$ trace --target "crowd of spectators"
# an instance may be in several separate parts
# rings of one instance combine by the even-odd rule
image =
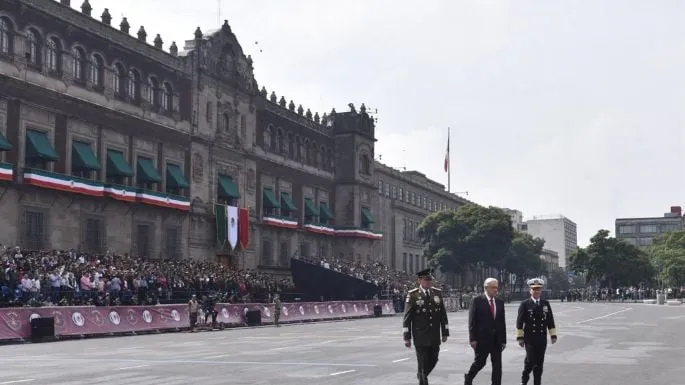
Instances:
[[[290,290],[294,287],[290,277],[275,276],[254,271],[232,269],[217,263],[191,260],[144,260],[125,255],[108,254],[102,255],[89,255],[72,250],[66,251],[38,251],[0,245],[0,263],[4,270],[0,277],[0,307],[16,306],[71,305],[94,305],[98,306],[172,303],[186,302],[194,294],[199,296],[212,295],[220,302],[259,302],[268,301],[274,293]]]

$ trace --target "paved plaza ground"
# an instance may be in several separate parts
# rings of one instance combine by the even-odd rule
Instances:
[[[305,384],[362,385],[393,385],[416,384],[414,351],[404,348],[401,339],[401,320],[400,316],[350,321],[194,333],[174,333],[65,341],[52,343],[0,346],[0,384],[41,384],[64,385],[124,384],[285,385]],[[641,304],[567,303],[552,303],[560,336],[557,344],[548,348],[544,378],[547,385],[596,384],[608,385],[685,384],[685,331],[685,306],[662,306]],[[462,384],[464,372],[472,361],[472,351],[467,347],[466,312],[450,314],[451,339],[443,346],[438,365],[430,380],[431,385]],[[510,341],[504,353],[504,384],[518,384],[524,353],[513,341],[516,305],[506,307]],[[479,385],[489,384],[489,364],[473,382]]]

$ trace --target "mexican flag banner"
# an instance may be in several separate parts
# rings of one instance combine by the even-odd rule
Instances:
[[[217,236],[217,241],[223,246],[227,241],[233,250],[235,249],[238,243],[238,224],[239,220],[238,207],[215,204],[215,212]]]

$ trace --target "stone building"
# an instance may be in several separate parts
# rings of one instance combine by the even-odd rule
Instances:
[[[18,244],[37,249],[78,249],[91,252],[113,251],[151,258],[219,258],[241,267],[286,270],[291,256],[331,256],[371,260],[382,256],[374,211],[379,209],[374,173],[374,122],[361,105],[358,112],[351,103],[349,112],[319,115],[258,88],[250,56],[246,56],[227,22],[218,30],[204,33],[199,27],[181,49],[173,41],[165,52],[161,35],[149,40],[144,27],[132,28],[125,16],[116,27],[107,8],[95,19],[90,1],[86,0],[75,10],[69,0],[0,0],[0,219],[2,226],[0,244]],[[250,216],[250,244],[243,250],[230,250],[216,243],[214,208],[216,203],[248,208]]]
[[[379,229],[384,235],[377,258],[398,270],[414,273],[427,267],[427,261],[424,255],[423,247],[417,235],[417,228],[419,224],[426,216],[432,212],[448,209],[456,210],[460,206],[470,202],[462,197],[445,191],[445,186],[427,178],[424,174],[417,171],[401,171],[376,162],[375,167],[375,181],[378,198],[378,206],[375,210]]]

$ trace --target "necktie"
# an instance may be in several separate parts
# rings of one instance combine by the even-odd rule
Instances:
[[[425,293],[426,297],[430,297],[430,293],[429,290],[425,290]]]
[[[495,316],[495,312],[494,299],[490,299],[490,312],[494,319]]]

